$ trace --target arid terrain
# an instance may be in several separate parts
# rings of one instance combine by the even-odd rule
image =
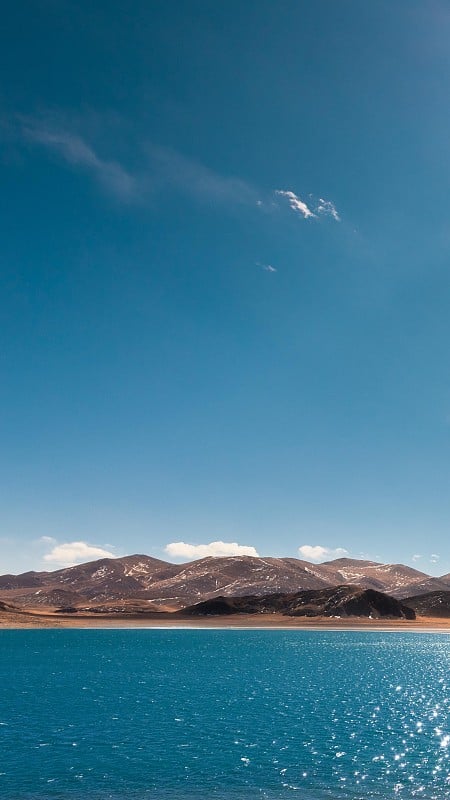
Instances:
[[[72,627],[108,625],[213,625],[287,627],[318,625],[342,626],[358,624],[391,626],[396,625],[446,627],[450,618],[450,576],[432,577],[404,565],[347,559],[340,559],[316,565],[299,559],[242,557],[206,558],[183,564],[172,564],[142,554],[114,559],[104,559],[50,572],[33,572],[0,576],[0,627]]]
[[[174,564],[143,555],[134,555],[121,558],[107,558],[50,572],[27,572],[20,575],[0,575],[0,599],[21,608],[46,608],[51,609],[73,607],[80,610],[100,607],[126,611],[130,606],[159,610],[174,610],[219,596],[237,597],[245,595],[262,595],[303,590],[319,590],[349,584],[386,593],[399,599],[435,592],[450,592],[450,575],[434,577],[401,564],[388,564],[352,559],[340,559],[320,564],[314,564],[294,558],[278,558],[236,557],[206,558],[182,564]]]
[[[430,617],[418,617],[414,620],[373,619],[352,617],[337,619],[321,617],[310,618],[304,617],[287,617],[279,613],[269,614],[246,614],[231,616],[227,615],[210,617],[174,616],[168,612],[157,615],[136,615],[119,614],[95,615],[83,614],[79,616],[47,614],[18,611],[6,612],[0,609],[0,629],[34,628],[38,629],[53,628],[57,629],[135,628],[193,628],[219,628],[316,629],[406,631],[441,632],[450,634],[450,619]]]

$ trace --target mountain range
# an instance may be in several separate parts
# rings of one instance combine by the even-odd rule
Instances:
[[[129,609],[170,611],[180,609],[221,596],[226,597],[261,596],[278,593],[292,593],[308,590],[329,589],[344,585],[350,585],[385,593],[398,599],[415,598],[429,594],[450,592],[450,574],[435,578],[403,564],[386,564],[370,561],[342,558],[319,564],[293,558],[268,558],[244,556],[226,557],[209,557],[182,564],[174,564],[145,555],[133,555],[119,558],[107,558],[49,572],[28,572],[18,575],[0,575],[0,599],[4,602],[13,602],[18,608],[55,609],[59,608],[121,610]]]

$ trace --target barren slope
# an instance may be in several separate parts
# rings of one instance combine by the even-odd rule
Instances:
[[[387,593],[400,598],[437,590],[450,589],[450,582],[444,582],[448,575],[438,579],[401,564],[388,564],[344,558],[316,565],[296,558],[228,557],[216,558],[210,557],[183,564],[173,564],[144,555],[134,555],[112,559],[108,558],[52,572],[28,572],[18,576],[6,575],[0,577],[0,598],[24,608],[86,607],[136,603],[139,608],[148,603],[150,607],[181,608],[216,596],[238,597],[244,595],[260,595],[318,589],[350,584]]]

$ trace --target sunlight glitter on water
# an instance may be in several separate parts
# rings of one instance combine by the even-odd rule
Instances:
[[[1,639],[7,657],[0,666],[2,705],[0,794],[7,800],[45,800],[52,797],[59,800],[142,798],[205,800],[252,800],[258,798],[283,800],[296,794],[304,800],[352,800],[393,797],[441,800],[450,795],[449,774],[450,733],[448,728],[450,641],[446,637],[381,634],[267,631],[224,632],[172,631],[46,632],[14,637],[14,631]]]

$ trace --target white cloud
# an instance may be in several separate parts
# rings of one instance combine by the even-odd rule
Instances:
[[[290,206],[293,210],[298,212],[305,218],[313,218],[316,216],[311,210],[306,203],[293,192],[289,190],[276,190],[275,194],[285,197],[288,201]]]
[[[323,198],[319,198],[315,205],[314,210],[309,207],[305,201],[304,201],[292,191],[288,190],[276,190],[275,194],[286,198],[291,208],[302,215],[305,219],[310,218],[315,218],[318,216],[327,216],[332,218],[337,222],[342,221],[334,203]]]
[[[258,557],[258,553],[254,547],[250,546],[241,545],[235,542],[214,541],[207,544],[194,545],[183,542],[175,542],[167,544],[164,551],[170,556],[176,558],[196,559],[207,557],[251,556]]]
[[[306,544],[299,547],[298,550],[299,554],[305,559],[317,562],[324,560],[328,560],[341,557],[348,555],[348,551],[345,549],[340,547],[335,549],[331,549],[320,545],[310,545]]]
[[[320,198],[315,210],[319,215],[327,216],[331,216],[337,222],[342,221],[333,202],[332,201],[328,201],[322,198]]]
[[[440,559],[440,555],[432,553],[430,557],[430,562],[433,563],[437,563]]]
[[[56,542],[57,540],[50,536],[41,536],[38,541],[43,544],[56,544]]]
[[[50,552],[44,555],[44,561],[50,563],[57,564],[60,566],[70,566],[92,560],[103,558],[115,558],[116,554],[96,545],[91,545],[82,541],[74,541],[55,545]],[[51,537],[41,537],[44,539]]]
[[[413,560],[415,562],[420,560],[424,557],[420,554],[414,554],[412,557],[412,562]]]

